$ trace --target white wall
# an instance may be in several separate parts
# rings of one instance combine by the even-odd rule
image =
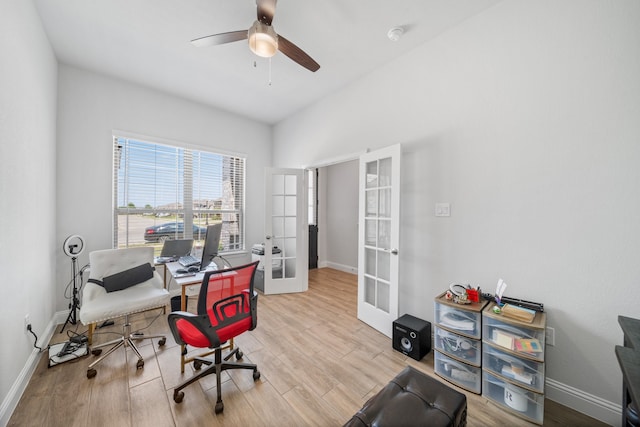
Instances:
[[[254,242],[262,241],[264,223],[264,168],[271,163],[271,128],[235,115],[138,86],[61,64],[59,73],[58,136],[57,238],[61,243],[68,235],[79,234],[85,238],[87,250],[79,259],[80,265],[87,264],[90,250],[112,248],[112,131],[117,130],[191,144],[200,147],[222,150],[246,155],[246,242],[249,247]],[[60,252],[57,261],[58,286],[56,297],[58,310],[65,309],[67,302],[63,298],[63,287],[69,280],[70,259]]]
[[[55,187],[56,75],[56,61],[47,39],[42,29],[38,14],[31,1],[11,0],[0,2],[0,119],[0,209],[3,226],[0,235],[0,269],[3,273],[0,288],[2,339],[0,347],[0,425],[5,425],[23,390],[24,380],[30,376],[33,366],[26,361],[35,362],[36,353],[33,336],[24,332],[24,318],[28,313],[34,331],[42,337],[54,312],[54,301],[57,290],[55,279],[55,253],[58,247],[55,237],[56,214],[55,209]]]
[[[324,212],[326,220],[323,232],[326,249],[322,253],[326,258],[320,260],[330,267],[353,273],[357,273],[358,257],[358,172],[359,162],[355,160],[350,160],[319,169],[326,178],[323,184],[326,190],[321,193],[322,197],[319,201],[319,208]]]
[[[508,283],[507,295],[545,303],[549,325],[556,329],[556,347],[547,347],[547,396],[617,425],[622,380],[613,348],[622,341],[617,315],[640,317],[640,264],[637,259],[640,248],[640,190],[640,25],[640,1],[602,2],[598,0],[544,1],[506,0],[274,127],[274,160],[282,167],[309,164],[360,150],[403,143],[400,310],[433,321],[433,298],[454,281],[475,282],[491,293],[500,277]],[[451,202],[451,218],[434,217],[435,202]]]

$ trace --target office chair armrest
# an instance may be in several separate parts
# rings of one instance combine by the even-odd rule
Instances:
[[[210,343],[209,348],[217,348],[222,344],[217,334],[211,325],[210,320],[207,314],[199,315],[192,313],[180,311],[169,313],[168,318],[169,327],[176,342],[181,345],[186,345],[191,344],[184,341],[180,333],[177,323],[180,319],[186,321],[199,331]]]

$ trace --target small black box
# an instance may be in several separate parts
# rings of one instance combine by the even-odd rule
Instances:
[[[394,349],[416,360],[420,360],[431,351],[431,323],[407,314],[405,314],[393,322],[392,345]]]

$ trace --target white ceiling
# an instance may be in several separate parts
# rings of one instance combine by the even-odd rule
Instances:
[[[302,49],[322,66],[319,71],[312,73],[278,52],[271,60],[258,57],[251,53],[246,41],[202,48],[194,47],[189,40],[212,34],[248,29],[256,18],[256,0],[34,0],[55,53],[60,62],[123,79],[272,124],[277,122],[467,19],[501,0],[282,0],[278,2],[273,24],[274,29]],[[394,26],[404,26],[404,36],[397,42],[389,41],[387,31]]]

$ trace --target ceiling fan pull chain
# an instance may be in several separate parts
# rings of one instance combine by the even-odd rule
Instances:
[[[271,71],[271,67],[272,61],[271,63],[271,58],[269,58],[269,83],[268,83],[270,87],[272,84]]]

